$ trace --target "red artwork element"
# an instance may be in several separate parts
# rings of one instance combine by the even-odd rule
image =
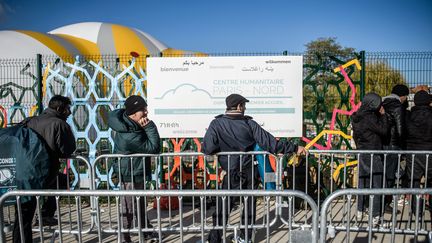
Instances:
[[[8,123],[7,117],[7,113],[6,109],[2,106],[0,104],[0,112],[2,115],[3,122],[2,127],[2,128],[6,128]]]
[[[132,51],[131,53],[130,51],[130,55],[135,58],[138,58],[140,55],[136,52]]]
[[[355,112],[357,111],[361,104],[360,101],[357,105],[355,102],[356,89],[354,85],[349,77],[345,71],[344,67],[341,65],[339,68],[339,70],[344,77],[345,80],[348,84],[351,90],[352,90],[350,99],[349,100],[350,103],[352,108],[348,111],[335,108],[333,111],[330,126],[330,130],[334,130],[336,119],[337,114],[347,115],[350,116]],[[332,134],[329,134],[327,140],[327,141],[325,146],[318,144],[314,144],[312,145],[320,150],[328,150],[332,148],[331,142],[332,136]],[[303,138],[301,139],[307,143],[311,142],[311,140],[305,137],[301,137]]]

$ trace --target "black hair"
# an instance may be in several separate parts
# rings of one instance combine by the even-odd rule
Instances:
[[[49,102],[48,107],[52,109],[57,110],[61,112],[65,111],[66,107],[71,105],[72,104],[70,99],[67,97],[59,95],[56,95],[52,97]]]

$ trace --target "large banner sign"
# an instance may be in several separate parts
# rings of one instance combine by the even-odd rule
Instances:
[[[233,93],[240,94],[250,100],[246,105],[246,115],[252,116],[262,127],[277,137],[302,137],[302,56],[251,56],[247,57],[155,57],[147,58],[147,97],[149,116],[156,124],[162,138],[187,137],[203,137],[208,126],[214,117],[225,112],[225,97]]]

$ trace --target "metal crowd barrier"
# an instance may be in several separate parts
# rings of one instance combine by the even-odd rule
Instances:
[[[283,165],[284,173],[284,177],[289,179],[290,186],[286,186],[282,188],[293,188],[302,191],[304,191],[317,201],[318,205],[329,195],[338,189],[351,188],[357,188],[359,179],[359,159],[362,159],[368,163],[373,164],[374,159],[378,157],[384,168],[381,172],[383,176],[382,188],[388,188],[385,176],[392,174],[388,170],[388,164],[394,161],[396,170],[393,176],[394,180],[394,188],[416,188],[420,186],[415,184],[413,178],[416,176],[413,169],[415,164],[408,162],[421,158],[425,163],[425,171],[432,170],[432,151],[414,151],[392,150],[310,150],[309,155],[296,164],[287,164]],[[432,187],[432,180],[429,179],[426,172],[421,183],[424,187]],[[411,173],[407,174],[407,163],[411,165],[408,169]],[[302,187],[296,186],[300,181],[303,185]],[[296,172],[298,168],[302,168],[301,173]],[[299,180],[298,176],[302,176],[305,180]]]
[[[267,170],[270,165],[273,170],[280,171],[276,166],[280,166],[279,160],[282,158],[266,152],[262,151],[256,151],[252,152],[225,152],[210,156],[199,152],[161,153],[163,154],[132,154],[128,155],[116,154],[105,154],[96,158],[92,166],[95,180],[95,188],[113,189],[119,186],[112,180],[113,171],[112,165],[114,164],[120,168],[120,163],[130,163],[131,173],[133,172],[132,161],[135,157],[144,160],[151,157],[152,163],[152,177],[150,181],[146,176],[142,179],[147,183],[153,183],[152,186],[158,188],[162,180],[168,183],[175,183],[181,190],[186,182],[191,181],[191,189],[206,189],[207,183],[213,183],[209,185],[216,189],[220,180],[219,176],[222,172],[217,159],[220,156],[228,156],[228,164],[239,162],[229,158],[235,156],[243,157],[250,156],[257,165],[256,156],[267,156],[273,163],[263,164],[263,169]],[[263,183],[271,182],[278,183],[279,175],[275,172],[274,176],[263,176]],[[129,158],[130,162],[123,161],[116,163],[124,158]],[[255,173],[256,167],[251,167],[253,175]],[[106,185],[102,185],[104,181],[108,181]],[[121,183],[121,174],[118,179]],[[174,185],[165,185],[169,188]],[[241,169],[244,167],[240,164]],[[231,174],[226,171],[227,175]]]
[[[398,213],[397,202],[407,203],[410,218],[417,209],[422,216],[420,229],[404,228],[393,225],[393,231],[377,228],[360,227],[347,216],[351,209],[351,204],[356,204],[360,195],[374,194],[377,187],[370,182],[375,171],[369,169],[369,185],[363,186],[365,193],[356,195],[356,197],[345,195],[336,203],[330,203],[329,218],[329,232],[345,231],[362,232],[373,232],[403,234],[424,234],[430,230],[425,226],[426,206],[432,207],[431,203],[427,204],[425,195],[412,201],[409,196],[418,189],[408,193],[398,193],[398,188],[430,188],[432,184],[427,172],[432,169],[429,165],[432,159],[432,151],[408,151],[336,150],[310,150],[309,155],[295,160],[283,155],[276,156],[263,151],[245,152],[228,152],[211,155],[195,152],[152,154],[134,154],[130,155],[108,154],[98,156],[89,169],[90,189],[124,192],[128,190],[152,190],[148,193],[168,192],[157,199],[146,195],[141,198],[146,206],[152,202],[155,209],[161,210],[163,217],[158,219],[164,226],[160,231],[168,231],[181,228],[186,232],[199,232],[202,226],[206,228],[213,227],[209,218],[211,212],[221,206],[217,202],[227,191],[231,191],[230,185],[223,191],[222,183],[224,175],[229,181],[246,179],[232,178],[232,172],[222,170],[219,163],[223,155],[230,165],[249,157],[253,162],[250,167],[240,166],[240,176],[245,168],[254,182],[249,188],[253,191],[277,193],[292,190],[302,191],[316,202],[319,209],[326,198],[334,198],[334,193],[339,193],[340,189],[357,188],[359,184],[359,160],[367,164],[382,163],[380,188],[388,190],[386,195],[392,195],[391,191],[396,192],[391,196],[393,209],[392,221]],[[273,225],[277,221],[295,229],[309,228],[313,219],[309,200],[282,195],[273,197],[268,202],[273,210],[272,218],[253,225],[253,229],[262,229]],[[91,217],[89,223],[78,232],[77,226],[70,226],[68,230],[54,231],[58,233],[83,234],[93,232],[95,227],[103,233],[116,234],[120,232],[115,226],[119,215],[123,214],[118,199],[107,194],[106,198],[89,198]],[[143,185],[137,187],[132,178],[130,188],[122,188],[124,179],[120,173],[115,173],[115,167],[120,172],[122,163],[129,164],[130,172],[134,173],[133,158],[144,162],[147,158],[151,160],[150,164],[143,163],[151,173],[151,176],[143,175]],[[174,220],[173,215],[183,206],[189,207],[191,223],[186,224],[180,220]],[[392,188],[388,188],[387,175],[391,175],[387,168],[389,163],[395,163],[394,180]],[[184,192],[188,190],[197,191],[203,197],[193,194],[189,197],[172,197],[170,193]],[[380,223],[387,223],[384,201],[385,197],[381,196],[380,213],[385,216]],[[258,163],[266,157],[269,161],[263,164],[264,173],[257,177]],[[265,212],[267,200],[252,195],[250,199],[260,201]],[[236,222],[229,218],[226,229],[235,229]],[[423,176],[415,167],[420,162],[424,161]],[[137,214],[139,201],[133,200],[133,214]],[[107,216],[107,220],[103,222],[96,220],[98,210],[103,217]],[[230,212],[232,197],[227,197],[226,206]],[[398,222],[406,222],[403,214]],[[242,208],[249,204],[238,203]],[[407,219],[409,226],[414,221]],[[274,172],[267,172],[270,166]],[[88,167],[88,161],[82,158]],[[403,198],[395,198],[398,194]],[[247,189],[243,185],[240,189]],[[421,205],[414,208],[414,204]],[[201,217],[205,219],[203,225]],[[357,214],[356,209],[352,215]]]
[[[388,163],[396,163],[396,171],[394,175],[394,188],[413,187],[415,183],[413,183],[414,163],[411,163],[411,174],[402,176],[402,168],[407,169],[406,165],[409,160],[413,161],[422,156],[426,159],[426,171],[427,171],[432,152],[428,151],[382,151],[360,150],[345,151],[341,150],[311,150],[307,156],[294,161],[286,156],[281,155],[277,156],[271,155],[266,152],[251,152],[241,153],[237,152],[219,153],[213,156],[207,156],[201,153],[194,152],[172,153],[166,153],[158,155],[105,155],[98,157],[93,165],[93,172],[98,170],[98,161],[107,163],[108,159],[119,158],[151,157],[153,162],[153,176],[147,180],[148,188],[170,190],[180,190],[187,189],[198,190],[221,189],[221,173],[230,176],[229,172],[224,171],[218,165],[218,156],[252,156],[255,162],[258,155],[268,155],[271,166],[275,171],[271,182],[276,184],[273,190],[298,190],[303,191],[314,199],[319,207],[323,200],[337,190],[347,188],[357,188],[359,180],[359,158],[372,165],[377,157],[383,164],[381,189],[387,187],[386,176]],[[308,218],[306,202],[293,198],[291,202],[285,198],[276,198],[274,203],[279,209],[279,215],[283,223],[288,224],[288,220],[284,219],[292,212],[301,209],[304,219]],[[115,183],[112,182],[104,188],[109,190],[120,189],[119,182]],[[169,197],[167,201],[168,217],[171,225],[171,217],[172,201]],[[425,187],[429,187],[427,172],[421,183]],[[261,181],[259,187],[252,186],[253,189],[265,189],[266,181]],[[295,221],[291,224],[299,228],[302,224],[302,218],[299,223]],[[424,214],[426,200],[422,200],[422,214]],[[384,214],[384,200],[381,201],[381,213]],[[252,167],[251,174],[255,173],[256,167]],[[192,198],[192,206],[195,206],[195,198]],[[206,202],[213,200],[205,198]],[[346,214],[345,208],[341,210]],[[108,171],[102,173],[108,175]],[[266,175],[262,179],[267,180]],[[419,183],[414,187],[420,187]],[[345,196],[343,201],[347,203]],[[95,176],[97,182],[99,177]],[[331,210],[331,219],[333,214]]]
[[[102,190],[74,191],[47,191],[35,190],[33,191],[11,191],[4,195],[0,199],[0,208],[2,208],[6,200],[10,197],[36,196],[38,200],[42,196],[55,196],[57,199],[61,197],[74,197],[76,202],[76,217],[75,219],[77,227],[75,231],[67,230],[63,228],[63,218],[59,217],[58,224],[55,228],[55,232],[59,235],[60,242],[63,242],[63,234],[76,234],[78,242],[84,242],[83,234],[85,234],[82,224],[83,220],[90,216],[84,214],[92,212],[88,210],[83,210],[81,203],[82,197],[94,197],[97,203],[95,208],[96,218],[95,225],[97,229],[93,231],[97,236],[98,242],[104,242],[106,236],[103,231],[102,226],[104,223],[100,201],[106,198],[115,198],[116,217],[115,224],[111,233],[116,234],[118,242],[122,242],[122,233],[130,233],[138,235],[139,242],[143,242],[145,232],[158,232],[159,242],[162,242],[162,232],[174,232],[179,241],[183,242],[185,233],[192,232],[198,232],[201,240],[205,243],[205,233],[213,229],[218,229],[223,231],[223,242],[225,242],[227,231],[234,231],[234,236],[241,229],[265,230],[265,238],[266,242],[270,242],[270,228],[277,218],[272,221],[270,212],[271,210],[269,203],[271,198],[284,197],[291,198],[296,197],[307,202],[312,213],[308,227],[306,227],[311,229],[304,232],[310,236],[305,239],[314,242],[318,242],[318,209],[314,201],[304,193],[295,190],[289,191],[238,190],[224,191],[209,190],[205,191],[199,190],[186,190],[182,191],[176,190],[157,190],[111,191]],[[206,197],[221,197],[223,209],[227,207],[227,202],[229,198],[239,197],[246,201],[251,199],[251,197],[262,197],[264,206],[260,218],[266,222],[262,224],[255,224],[246,220],[244,223],[239,222],[225,223],[219,226],[208,225],[205,214],[204,201]],[[142,198],[151,197],[157,201],[156,218],[157,224],[153,227],[143,226],[140,211],[134,217],[134,227],[130,229],[125,229],[122,225],[122,216],[120,208],[120,200],[124,197],[133,197],[138,203]],[[179,222],[174,225],[165,224],[162,222],[161,201],[162,197],[168,197],[177,198],[179,202],[178,214]],[[184,200],[189,197],[194,197],[199,198],[199,224],[192,226],[184,225],[189,212],[184,206]],[[0,228],[4,227],[3,209],[0,213]],[[288,229],[290,240],[294,237],[294,231],[289,224]],[[6,242],[6,235],[3,231],[0,235],[0,242]],[[39,233],[39,237],[43,242],[43,229]],[[244,218],[247,219],[248,215],[246,207]],[[21,216],[19,222],[21,225]]]
[[[363,231],[368,233],[368,242],[372,242],[373,237],[373,233],[391,233],[391,238],[390,242],[395,242],[395,234],[410,234],[414,235],[414,242],[417,242],[418,235],[426,235],[430,234],[431,229],[427,230],[423,228],[425,224],[424,219],[424,214],[419,210],[420,206],[420,197],[425,195],[432,196],[432,188],[424,189],[395,189],[386,188],[382,189],[347,189],[339,190],[333,193],[323,202],[320,215],[320,242],[324,243],[327,239],[327,232],[332,239],[335,235],[335,231],[346,231],[346,241],[350,243],[350,231],[361,232]],[[351,216],[355,215],[356,210],[352,210],[351,206],[354,194],[356,196],[364,195],[369,196],[370,201],[372,201],[378,197],[384,195],[391,195],[394,201],[392,214],[386,227],[382,225],[384,219],[381,219],[381,227],[375,227],[373,226],[371,214],[369,214],[368,220],[365,226]],[[397,228],[398,224],[396,214],[396,200],[398,195],[409,195],[417,197],[415,213],[410,212],[407,224],[408,228],[404,229]],[[333,225],[331,218],[327,221],[328,211],[332,209],[332,205],[333,201],[341,196],[346,197],[348,203],[344,205],[345,211],[341,223],[337,226]],[[414,216],[414,228],[411,228],[411,224],[412,216]],[[369,207],[370,211],[373,210],[371,204]]]
[[[110,190],[122,190],[122,186],[123,179],[121,173],[114,173],[113,168],[121,171],[121,163],[129,164],[129,172],[133,174],[133,160],[138,158],[140,162],[149,158],[152,162],[151,166],[152,174],[151,178],[144,176],[138,179],[144,181],[145,189],[168,190],[182,190],[186,189],[197,190],[222,190],[222,177],[226,176],[229,181],[243,179],[231,178],[232,174],[230,170],[224,171],[219,165],[219,158],[225,155],[229,169],[231,164],[238,163],[248,156],[253,162],[254,166],[250,165],[245,167],[240,165],[240,173],[245,169],[249,168],[248,172],[253,181],[258,182],[257,173],[258,175],[258,161],[262,162],[262,168],[261,183],[253,183],[249,187],[250,190],[265,189],[263,185],[272,184],[274,190],[282,190],[282,181],[281,166],[282,156],[278,157],[263,151],[254,151],[252,152],[225,152],[210,156],[205,155],[197,152],[165,153],[156,155],[150,154],[133,154],[131,155],[109,154],[102,155],[97,158],[93,164],[93,169],[95,181],[95,188]],[[290,217],[294,212],[293,202],[297,200],[279,197],[270,203],[276,206],[278,216],[285,225],[289,224],[293,227],[303,227],[310,216],[310,212],[302,211],[302,217],[294,217],[295,221],[291,221],[285,217]],[[177,208],[177,202],[173,203],[171,197],[163,198],[164,207],[168,212],[167,219],[170,226],[173,224],[171,215],[173,206]],[[217,197],[206,197],[204,200],[204,208],[213,206],[218,210],[220,206],[217,202]],[[103,211],[109,215],[110,220],[115,213],[111,206],[112,199],[108,199],[107,207]],[[193,196],[188,202],[191,206],[194,212],[198,200]],[[108,226],[103,228],[103,232],[111,233],[115,230],[111,228],[112,222]],[[197,215],[193,213],[191,227],[196,227]],[[231,211],[231,199],[228,197],[228,210]],[[296,199],[303,202],[307,210],[307,203],[303,200]],[[144,170],[149,169],[144,167],[149,165],[143,162]],[[239,189],[248,189],[241,185]],[[226,189],[231,190],[230,183]],[[149,200],[144,198],[145,205]],[[203,210],[206,217],[207,215],[207,210]],[[131,189],[143,189],[141,188],[133,188],[134,182]],[[264,161],[264,157],[269,161]]]
[[[432,198],[424,193],[421,197],[415,196],[421,188],[428,190],[432,189],[431,173],[432,151],[384,151],[362,150],[346,151],[329,150],[325,151],[311,151],[308,159],[317,161],[315,168],[320,172],[315,176],[317,187],[321,189],[312,193],[305,191],[316,200],[319,208],[323,209],[322,200],[340,199],[329,204],[329,228],[330,236],[334,236],[338,232],[345,232],[348,243],[350,238],[349,232],[366,232],[370,241],[372,236],[370,232],[383,233],[392,233],[390,241],[394,242],[394,234],[413,235],[416,242],[418,234],[423,235],[428,234],[432,229],[432,225],[428,224],[431,218]],[[348,188],[358,188],[351,195],[343,194],[340,189]],[[379,222],[372,226],[372,214],[376,215],[378,210]],[[420,219],[420,225],[414,225],[413,216]],[[367,166],[360,169],[359,159]],[[407,188],[404,193],[399,193],[400,188]],[[367,214],[369,219],[365,221]],[[376,193],[376,190],[383,193]],[[381,164],[382,166],[373,166]]]
[[[89,189],[93,189],[93,183],[88,183],[94,180],[92,178],[92,167],[86,158],[79,156],[75,156],[67,159],[61,159],[60,169],[56,178],[56,181],[51,182],[50,189],[65,190],[69,191],[74,190]],[[57,209],[57,214],[53,215],[58,218],[62,218],[64,228],[69,227],[69,232],[79,233],[75,230],[72,230],[73,226],[72,219],[72,207],[73,203],[71,197],[66,197],[60,201],[59,198],[55,198],[55,205],[50,204],[48,207],[53,207],[66,209],[68,213],[65,215],[61,215],[61,211]],[[14,213],[16,209],[16,198],[10,198],[2,208],[5,222],[4,223],[2,229],[7,232],[12,231]],[[47,225],[43,225],[42,215],[41,211],[44,204],[47,203],[48,198],[37,197],[37,208],[36,212],[34,225],[33,232],[54,231]],[[93,227],[93,222],[89,222],[89,224],[82,228],[82,232],[90,232]],[[9,188],[9,191],[17,190],[15,186]],[[90,207],[93,207],[91,200],[89,200]],[[88,177],[84,177],[81,175],[88,175]]]

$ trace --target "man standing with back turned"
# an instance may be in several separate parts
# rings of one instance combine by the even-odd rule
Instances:
[[[390,133],[384,143],[383,150],[401,150],[405,149],[405,136],[406,130],[405,117],[407,105],[407,99],[409,92],[408,86],[399,84],[394,86],[390,95],[383,98],[382,106],[383,106],[388,119],[388,125],[390,129]],[[399,157],[397,154],[388,154],[386,160],[386,171],[385,175],[386,179],[386,187],[391,188],[395,187],[396,174],[398,169]],[[390,207],[391,197],[386,197],[386,205],[385,212],[392,212],[392,208]]]
[[[71,113],[70,107],[72,101],[67,97],[59,95],[54,95],[50,100],[47,108],[38,116],[28,118],[21,123],[38,134],[45,144],[50,162],[50,166],[47,178],[47,183],[46,188],[53,189],[57,189],[57,177],[59,174],[60,163],[59,159],[71,157],[76,148],[75,139],[71,128],[66,121]],[[33,217],[36,207],[36,202],[34,201],[22,211],[25,216],[23,220],[24,242],[32,242],[31,220]],[[51,225],[58,222],[53,218],[56,208],[56,202],[54,197],[49,197],[42,207],[43,225]],[[19,227],[16,223],[14,227],[13,238],[13,242],[21,242]],[[64,183],[65,177],[63,174],[63,179],[59,177],[59,183]]]
[[[226,99],[226,110],[225,114],[218,115],[210,124],[203,140],[203,152],[206,154],[214,154],[220,152],[244,152],[253,151],[256,143],[264,150],[274,154],[280,153],[285,154],[295,153],[305,155],[307,150],[288,141],[284,142],[277,140],[249,116],[245,116],[246,104],[249,100],[238,94],[231,94]],[[251,189],[257,189],[257,177],[258,168],[253,168],[252,156],[246,156],[232,155],[230,156],[219,156],[218,160],[221,167],[228,174],[223,177],[222,189],[226,190]],[[225,219],[228,220],[228,207],[232,209],[233,205],[226,206],[225,212],[222,212],[222,203],[221,198],[217,198],[218,210],[213,213],[213,226],[222,225],[223,214],[225,214]],[[250,198],[247,203],[248,212],[242,212],[247,214],[248,224],[253,224],[255,221],[255,212],[256,208],[255,201]],[[208,237],[208,242],[222,242],[222,234],[221,230],[212,230]],[[250,241],[252,232],[250,229],[247,237]],[[241,219],[243,223],[245,217],[243,215]],[[229,201],[233,204],[233,198]],[[244,237],[245,231],[240,238]],[[240,241],[243,239],[235,239]]]

